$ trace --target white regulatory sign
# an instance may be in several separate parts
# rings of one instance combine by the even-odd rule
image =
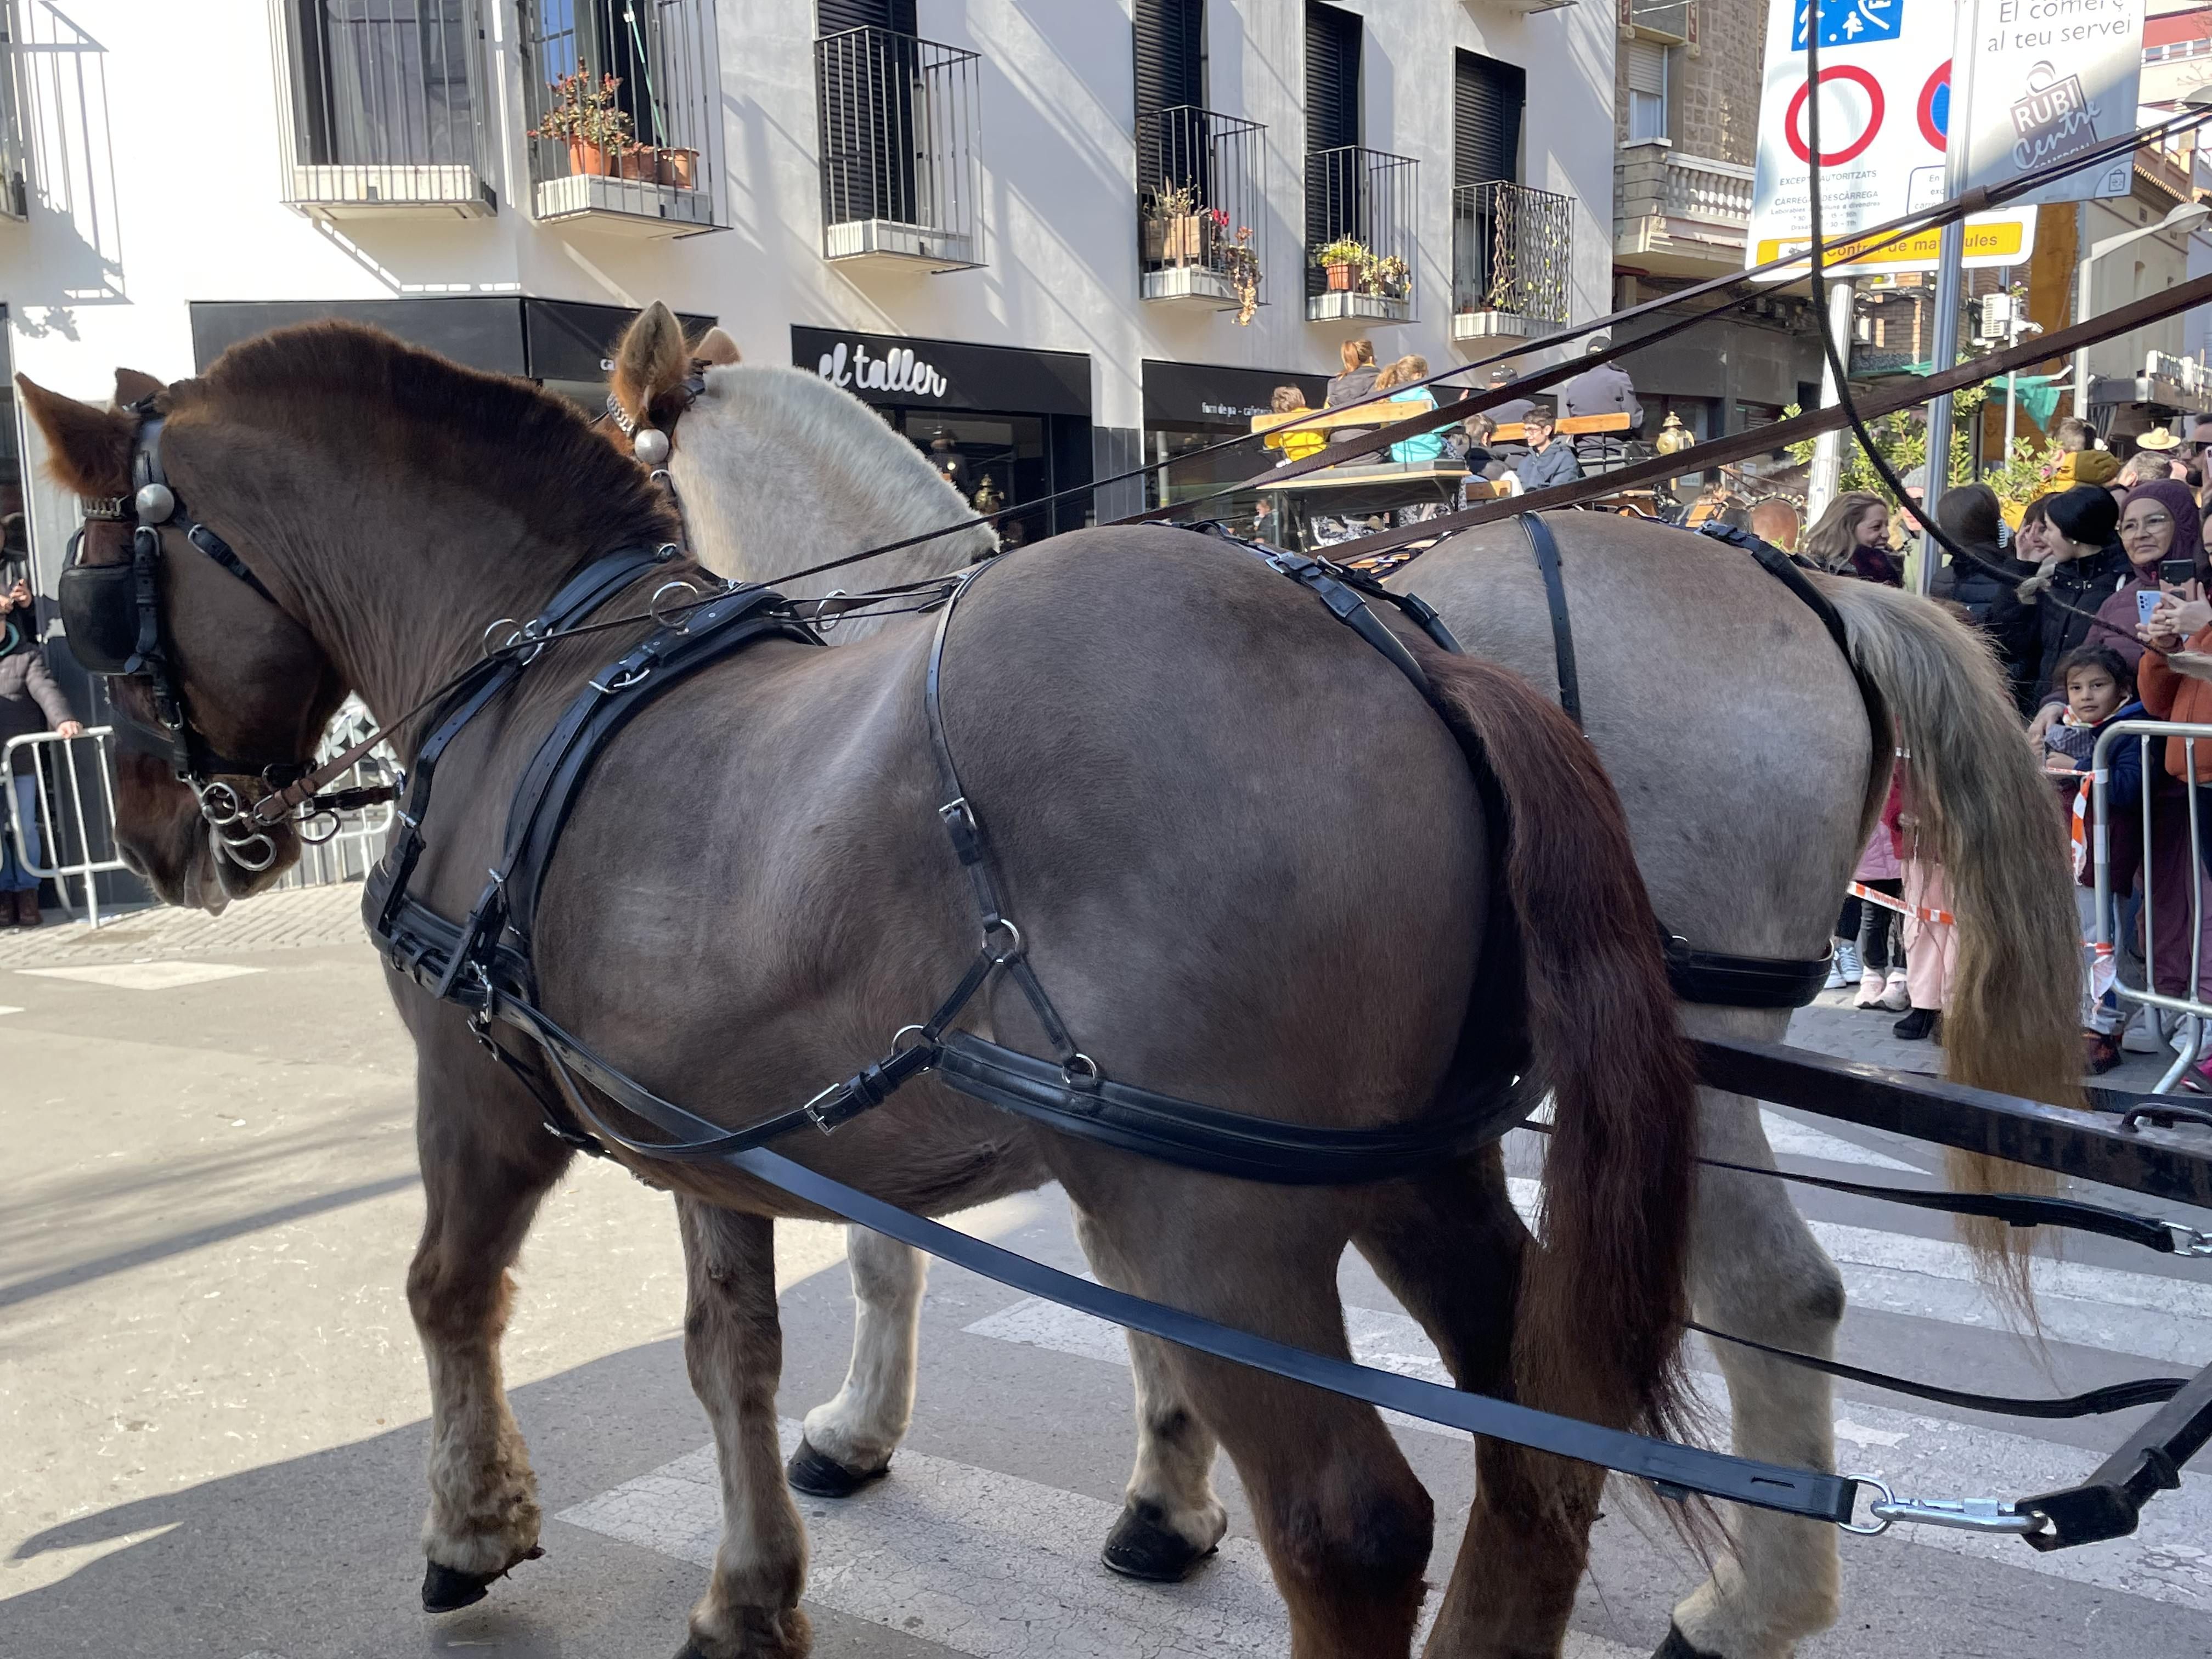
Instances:
[[[1954,0],[1820,0],[1820,33],[1822,224],[1828,239],[1843,237],[1907,213],[1916,190],[1940,200],[1948,102],[1948,70],[1957,15]],[[1747,242],[1747,264],[1759,264],[1809,240],[1807,53],[1809,0],[1770,0],[1753,212]]]

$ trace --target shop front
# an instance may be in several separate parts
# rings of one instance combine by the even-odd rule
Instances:
[[[1277,387],[1295,387],[1306,407],[1319,408],[1325,403],[1328,375],[1305,371],[1274,371],[1146,359],[1142,365],[1143,442],[1147,473],[1146,499],[1146,507],[1185,500],[1254,474],[1282,456],[1255,443],[1200,457],[1195,453],[1231,437],[1249,437],[1251,416],[1269,412]]]
[[[1087,493],[1047,506],[1046,499],[1091,481],[1091,371],[1088,356],[793,325],[793,361],[866,402],[930,459],[941,475],[981,513],[1040,504],[1000,521],[1000,538],[1012,545],[1085,525],[1091,518]]]

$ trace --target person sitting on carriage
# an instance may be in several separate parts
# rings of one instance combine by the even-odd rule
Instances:
[[[1556,436],[1554,418],[1546,410],[1532,410],[1523,421],[1523,432],[1531,447],[1529,453],[1519,459],[1514,469],[1522,490],[1536,490],[1577,481],[1583,474],[1571,446]]]

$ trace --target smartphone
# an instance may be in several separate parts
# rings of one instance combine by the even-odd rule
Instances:
[[[2196,579],[2196,562],[2191,558],[2185,556],[2160,560],[2159,572],[2161,583],[2177,586],[2182,586]]]
[[[2165,596],[2161,592],[2151,590],[2141,590],[2136,594],[2139,626],[2146,625]]]

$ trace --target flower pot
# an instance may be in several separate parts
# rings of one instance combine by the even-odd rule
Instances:
[[[599,144],[572,137],[568,142],[569,171],[572,175],[610,176],[612,171],[605,149]]]
[[[695,188],[696,166],[698,153],[696,149],[664,148],[658,152],[658,180],[661,185],[677,189],[690,190]]]
[[[1188,265],[1201,263],[1204,254],[1203,216],[1196,214],[1175,216],[1165,222],[1164,258],[1168,263],[1177,265]]]
[[[1148,215],[1142,221],[1143,246],[1142,252],[1143,262],[1149,267],[1158,267],[1165,263],[1164,249],[1166,222],[1164,219]]]
[[[658,182],[659,157],[655,150],[650,147],[632,148],[623,152],[619,159],[619,176],[627,180],[650,183]]]
[[[1351,292],[1355,287],[1355,266],[1349,262],[1333,263],[1325,267],[1328,290],[1333,292]]]

